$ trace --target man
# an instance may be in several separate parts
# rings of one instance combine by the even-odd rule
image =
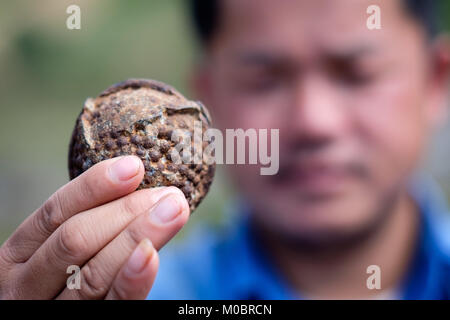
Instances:
[[[321,1],[220,0],[216,1],[192,1],[196,27],[201,38],[203,56],[194,78],[194,84],[201,100],[212,109],[216,123],[222,128],[280,128],[280,172],[273,176],[261,176],[257,165],[232,167],[233,179],[246,205],[237,208],[237,217],[230,225],[231,232],[222,237],[209,234],[196,235],[180,248],[162,254],[160,272],[148,298],[289,299],[293,298],[420,299],[446,299],[450,297],[450,224],[445,225],[446,211],[439,193],[429,181],[415,173],[428,138],[436,125],[444,119],[445,97],[448,92],[449,55],[444,41],[435,34],[432,1]],[[367,8],[374,4],[380,5],[381,29],[369,30]],[[378,287],[374,279],[378,276],[381,282]]]
[[[297,0],[222,0],[205,2],[200,11],[196,11],[203,42],[204,57],[193,80],[200,99],[213,109],[214,118],[221,128],[251,128],[280,129],[280,172],[273,176],[260,176],[257,166],[236,166],[232,172],[242,200],[230,225],[230,231],[222,233],[200,232],[179,247],[164,250],[157,280],[148,298],[227,299],[334,298],[382,298],[445,299],[450,296],[450,251],[446,237],[449,228],[438,191],[423,178],[413,178],[428,137],[444,116],[450,59],[445,41],[435,38],[420,8],[429,8],[429,1],[392,0],[380,3],[382,30],[368,30],[366,10],[373,1]],[[137,158],[130,156],[101,162],[60,189],[19,227],[0,249],[0,298],[80,299],[137,299],[146,297],[158,270],[158,251],[187,222],[189,209],[183,194],[174,187],[134,191],[143,177],[143,165]],[[66,284],[68,266],[81,266],[80,290],[71,290]],[[371,282],[367,270],[375,270],[374,276],[381,277],[381,283]]]

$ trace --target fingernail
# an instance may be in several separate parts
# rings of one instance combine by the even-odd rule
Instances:
[[[153,247],[149,239],[143,239],[139,244],[130,257],[127,264],[125,271],[130,276],[138,274],[142,272],[150,259],[152,255],[153,251]]]
[[[111,178],[116,181],[126,181],[136,176],[138,173],[140,166],[140,161],[137,157],[133,156],[126,156],[116,161],[110,166],[109,171]]]
[[[176,218],[181,212],[181,207],[179,202],[176,198],[177,196],[173,194],[168,194],[158,201],[155,207],[152,208],[150,212],[150,219],[154,222],[160,224],[168,223]]]

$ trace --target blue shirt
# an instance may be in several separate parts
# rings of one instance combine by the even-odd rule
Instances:
[[[160,267],[154,285],[147,298],[154,299],[300,299],[301,295],[294,290],[265,255],[264,250],[252,234],[246,209],[242,210],[230,220],[230,226],[221,231],[205,228],[201,228],[191,233],[190,237],[181,243],[167,246],[160,251]],[[411,192],[419,207],[422,220],[418,244],[413,261],[397,292],[399,299],[450,299],[450,216],[442,193],[433,182],[421,177],[420,182],[412,185]]]

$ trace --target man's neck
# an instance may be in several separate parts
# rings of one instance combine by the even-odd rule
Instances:
[[[414,203],[407,195],[402,195],[392,208],[385,221],[370,237],[346,250],[336,251],[323,254],[311,254],[287,245],[281,237],[265,232],[262,238],[263,243],[267,248],[271,257],[290,283],[300,292],[302,297],[320,299],[368,299],[373,298],[382,293],[396,288],[405,275],[411,262],[417,243],[420,218]],[[367,289],[367,279],[372,275],[366,270],[371,264],[379,267],[381,271],[381,289]]]

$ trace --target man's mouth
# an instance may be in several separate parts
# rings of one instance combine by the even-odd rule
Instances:
[[[282,167],[275,183],[282,187],[292,188],[306,196],[335,196],[345,191],[346,186],[353,181],[357,175],[356,167],[349,164],[338,163],[332,163],[328,161],[299,161],[283,167]]]

